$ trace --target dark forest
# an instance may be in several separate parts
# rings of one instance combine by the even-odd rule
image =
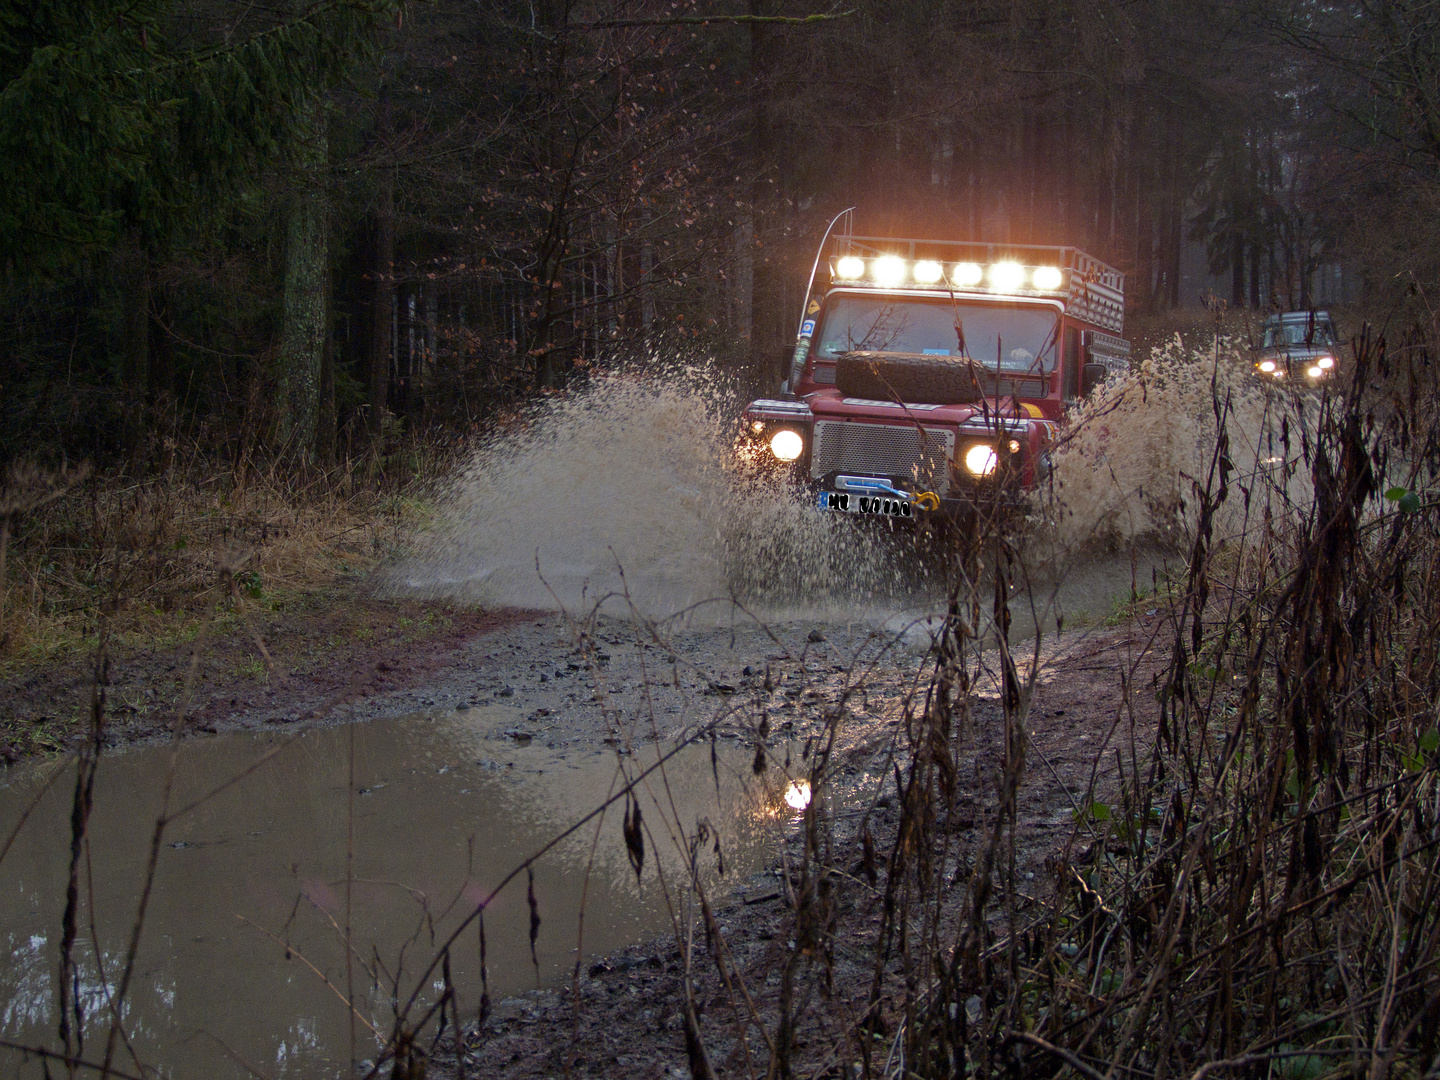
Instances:
[[[164,439],[196,438],[222,458],[331,462],[397,434],[470,426],[616,358],[680,348],[762,372],[793,337],[795,311],[820,231],[848,205],[869,233],[1080,245],[1127,272],[1131,317],[1201,301],[1180,293],[1181,247],[1203,242],[1220,301],[1257,311],[1308,306],[1316,271],[1335,266],[1373,317],[1429,311],[1434,280],[1440,53],[1433,6],[1421,3],[1163,2],[857,3],[817,9],[775,0],[707,7],[690,3],[395,4],[370,0],[237,7],[194,0],[96,3],[7,4],[0,14],[0,350],[0,453],[145,471],[163,464]]]

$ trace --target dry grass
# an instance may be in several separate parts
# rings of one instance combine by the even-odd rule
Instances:
[[[0,561],[0,662],[31,663],[75,647],[93,647],[102,623],[118,642],[185,639],[242,593],[249,599],[279,605],[350,575],[362,575],[393,550],[399,537],[427,515],[426,485],[445,469],[443,452],[417,449],[398,461],[356,460],[330,470],[240,469],[209,459],[200,447],[191,447],[159,475],[136,478],[117,473],[80,477],[28,467],[32,483],[0,490],[0,495],[61,486],[62,490],[43,505],[18,504],[6,517],[9,556]]]

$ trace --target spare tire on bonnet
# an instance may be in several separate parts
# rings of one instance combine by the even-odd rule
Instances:
[[[935,404],[965,404],[981,400],[984,395],[971,362],[962,358],[922,354],[852,351],[837,356],[836,387],[844,396],[873,400]]]

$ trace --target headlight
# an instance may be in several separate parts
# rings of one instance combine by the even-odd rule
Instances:
[[[973,444],[966,452],[963,461],[966,469],[973,475],[978,477],[989,476],[995,471],[998,460],[995,449],[990,445],[982,443]]]
[[[1317,365],[1307,368],[1307,375],[1311,378],[1319,378],[1325,374],[1324,369]]]
[[[804,442],[799,433],[789,429],[783,429],[776,432],[772,437],[769,444],[771,451],[779,461],[790,462],[797,460],[803,452]]]
[[[1335,361],[1333,357],[1329,356],[1322,356],[1317,359],[1317,366],[1322,369],[1328,370],[1334,367]]]
[[[1266,373],[1271,373],[1275,371],[1276,366],[1275,361],[1267,360],[1259,363],[1259,370]]]
[[[1039,267],[1034,270],[1032,278],[1035,288],[1043,290],[1055,290],[1060,288],[1062,280],[1061,271],[1056,267]]]
[[[864,274],[865,264],[862,259],[852,256],[847,256],[839,259],[836,264],[836,276],[847,279],[858,279]]]

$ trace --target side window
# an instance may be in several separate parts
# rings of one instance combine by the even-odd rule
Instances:
[[[1082,362],[1080,330],[1072,326],[1066,326],[1064,334],[1064,348],[1061,389],[1063,400],[1071,400],[1078,395],[1080,382],[1079,375]]]

